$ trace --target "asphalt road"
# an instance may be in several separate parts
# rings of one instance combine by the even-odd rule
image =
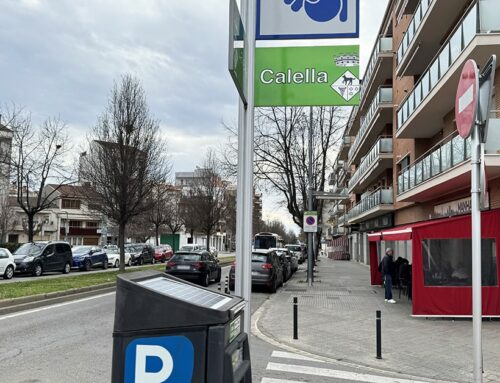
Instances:
[[[115,293],[109,293],[97,296],[13,314],[0,316],[0,382],[20,383],[109,383],[111,378],[112,338]],[[389,380],[385,377],[370,375],[360,370],[312,359],[281,349],[280,344],[271,344],[251,335],[252,374],[254,383],[342,382],[409,383],[403,380]],[[252,296],[251,309],[253,314],[270,296],[267,292],[253,291]],[[230,268],[224,267],[224,278]],[[289,320],[289,318],[276,318],[277,321]],[[217,290],[217,284],[212,284],[210,288]]]

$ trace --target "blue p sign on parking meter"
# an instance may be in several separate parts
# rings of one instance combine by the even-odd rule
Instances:
[[[191,383],[194,367],[194,347],[190,340],[184,336],[165,336],[163,337],[156,337],[136,339],[127,346],[125,358],[125,383]]]

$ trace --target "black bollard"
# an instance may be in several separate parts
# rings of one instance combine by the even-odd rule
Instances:
[[[382,359],[382,348],[381,341],[382,343],[381,334],[381,311],[377,309],[376,314],[376,337],[377,359]]]
[[[220,281],[218,284],[218,291],[221,292],[222,290],[222,285]]]
[[[298,299],[299,298],[295,297],[293,299],[293,339],[297,340],[298,338]]]
[[[225,281],[225,292],[226,294],[230,294],[229,285],[229,276],[226,276]]]

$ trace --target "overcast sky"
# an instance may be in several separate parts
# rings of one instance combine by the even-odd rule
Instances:
[[[81,142],[87,129],[95,124],[98,115],[102,113],[114,81],[124,73],[131,73],[140,78],[146,91],[151,111],[161,122],[162,133],[167,137],[175,171],[189,171],[202,162],[203,155],[209,146],[217,146],[226,140],[221,120],[232,123],[237,119],[238,96],[227,70],[228,24],[228,0],[2,0],[0,15],[0,104],[15,102],[31,111],[35,122],[40,122],[49,116],[58,115],[69,125],[76,144]],[[369,58],[388,0],[361,0],[361,65],[363,70]],[[264,202],[265,219],[281,216],[270,199]],[[355,40],[323,41],[319,44],[354,44]]]

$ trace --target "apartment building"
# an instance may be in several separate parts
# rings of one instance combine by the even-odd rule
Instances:
[[[338,190],[347,189],[346,199],[338,204],[346,204],[346,215],[339,215],[334,227],[348,227],[349,251],[353,260],[371,265],[373,284],[381,282],[376,269],[384,248],[394,247],[396,255],[416,264],[418,276],[422,276],[423,286],[470,286],[470,232],[461,228],[470,228],[471,139],[461,139],[457,132],[454,117],[455,96],[462,67],[468,59],[474,59],[481,68],[494,53],[500,60],[500,0],[390,0],[366,69],[361,89],[361,104],[352,110],[344,135],[344,140],[332,174],[331,184]],[[500,220],[500,72],[497,68],[489,121],[489,130],[484,159],[488,196],[484,203],[483,228],[483,282],[496,286],[498,279],[497,261],[500,230],[497,225]],[[420,242],[414,241],[419,228],[435,223],[434,232]],[[445,265],[451,270],[448,277],[439,269]],[[468,307],[460,306],[459,311],[468,312]],[[444,253],[456,255],[452,259]]]

